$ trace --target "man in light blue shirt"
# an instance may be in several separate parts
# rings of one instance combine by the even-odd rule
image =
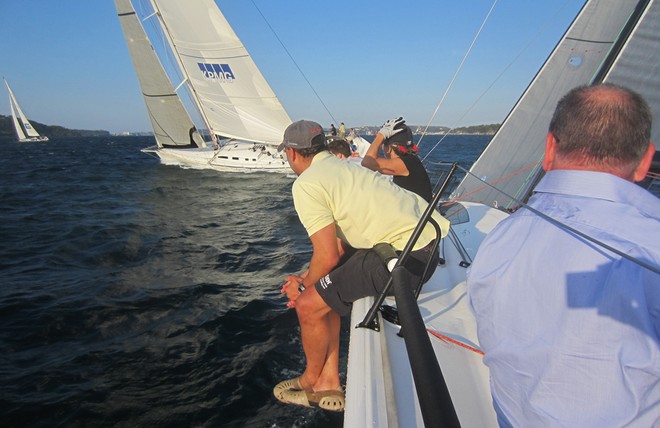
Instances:
[[[468,293],[470,303],[477,320],[479,341],[485,353],[484,362],[490,369],[493,401],[501,426],[532,427],[579,427],[660,426],[660,204],[660,200],[634,183],[645,177],[656,149],[650,141],[651,115],[649,107],[639,95],[620,87],[601,85],[574,89],[559,102],[550,126],[543,165],[547,173],[538,185],[528,205],[558,221],[600,242],[595,244],[523,207],[499,224],[484,240],[468,273]],[[605,248],[601,242],[629,256],[623,257]]]

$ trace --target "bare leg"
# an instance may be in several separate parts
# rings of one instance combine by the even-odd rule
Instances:
[[[335,311],[331,311],[326,315],[330,328],[330,341],[325,363],[322,371],[317,382],[314,384],[313,389],[316,391],[320,391],[336,389],[340,386],[339,379],[339,371],[338,367],[339,359],[339,341],[341,321],[339,316]]]
[[[331,389],[336,389],[339,385],[338,365],[340,322],[340,317],[327,306],[314,287],[309,287],[296,301],[296,308],[301,328],[302,343],[307,362],[305,371],[302,376],[302,386],[306,388],[313,387],[315,391]]]

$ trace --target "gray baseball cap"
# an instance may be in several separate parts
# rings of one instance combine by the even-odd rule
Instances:
[[[283,142],[277,148],[278,152],[281,151],[286,147],[297,149],[309,148],[326,143],[325,135],[321,125],[315,122],[306,120],[300,120],[289,125],[284,132]],[[320,136],[323,138],[316,138]]]

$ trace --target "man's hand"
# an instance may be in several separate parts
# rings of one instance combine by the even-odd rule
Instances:
[[[281,293],[286,295],[289,301],[287,303],[287,307],[291,308],[295,308],[295,300],[299,297],[301,293],[299,289],[299,285],[303,282],[304,277],[293,275],[288,275],[286,280],[281,289]]]

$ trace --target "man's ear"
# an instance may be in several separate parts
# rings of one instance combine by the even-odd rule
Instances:
[[[556,146],[557,144],[555,136],[549,131],[546,137],[545,153],[543,161],[543,169],[546,171],[550,171],[554,162],[556,150]]]
[[[649,146],[642,159],[636,168],[633,174],[633,181],[636,182],[642,181],[646,176],[651,165],[656,151],[655,147],[652,142],[649,142]]]
[[[294,150],[290,148],[287,148],[286,153],[288,159],[295,160],[295,159],[297,156],[297,152]]]

